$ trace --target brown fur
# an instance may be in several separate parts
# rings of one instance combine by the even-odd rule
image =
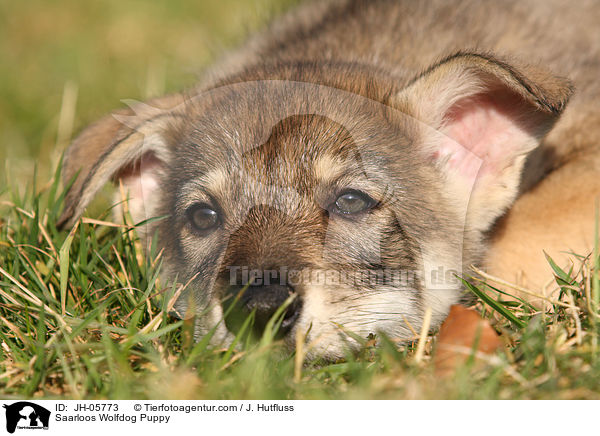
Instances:
[[[562,247],[589,251],[593,198],[598,196],[600,185],[595,181],[600,141],[598,67],[600,63],[600,2],[588,1],[574,6],[558,1],[346,1],[308,4],[276,21],[271,28],[219,63],[194,90],[136,106],[87,128],[69,149],[64,167],[67,180],[81,170],[69,193],[61,224],[73,224],[108,178],[122,178],[132,197],[132,213],[136,220],[164,214],[167,218],[143,229],[142,238],[157,230],[166,255],[164,277],[190,283],[176,306],[180,316],[204,313],[195,326],[199,338],[220,321],[232,266],[271,270],[284,268],[302,273],[347,273],[337,284],[300,283],[293,288],[303,307],[286,342],[292,346],[295,329],[307,335],[312,355],[343,356],[345,345],[356,346],[344,328],[362,336],[380,332],[404,341],[420,328],[426,310],[433,310],[432,328],[442,322],[450,306],[463,298],[453,273],[462,274],[471,263],[481,264],[490,227],[512,204],[520,191],[525,193],[498,226],[485,264],[493,273],[506,277],[524,269],[531,286],[537,287],[549,276],[538,259],[543,247],[554,253]],[[372,209],[350,217],[337,216],[330,207],[347,188],[368,193],[377,203]],[[425,279],[391,285],[347,278],[363,270],[373,273],[388,271],[420,272]],[[189,211],[197,204],[210,204],[222,219],[217,230],[201,233],[190,226]],[[231,342],[231,332],[220,323],[212,342]],[[442,287],[434,283],[439,272],[446,278]],[[520,261],[532,258],[531,270]],[[578,90],[567,106],[574,85]]]

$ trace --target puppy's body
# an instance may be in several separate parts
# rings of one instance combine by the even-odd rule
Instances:
[[[600,190],[594,175],[598,168],[599,123],[600,3],[583,1],[575,8],[564,2],[340,1],[308,4],[280,19],[268,30],[214,68],[197,88],[184,95],[167,97],[102,120],[84,132],[67,153],[65,171],[67,179],[82,170],[67,199],[63,222],[73,222],[107,179],[120,176],[132,193],[134,218],[168,214],[168,218],[147,231],[157,230],[165,251],[166,275],[189,285],[180,301],[179,312],[204,313],[196,327],[199,336],[218,324],[213,342],[231,341],[233,324],[220,322],[226,307],[221,302],[247,269],[276,271],[277,285],[251,286],[251,296],[244,300],[245,308],[265,317],[291,293],[297,296],[283,323],[290,345],[297,330],[306,333],[316,355],[343,356],[347,329],[361,336],[381,332],[403,341],[419,328],[426,310],[433,311],[433,327],[443,320],[451,304],[461,301],[460,286],[453,276],[472,263],[481,264],[488,232],[521,191],[525,192],[495,235],[487,266],[497,276],[531,268],[531,284],[538,287],[544,279],[542,248],[590,248],[593,199]],[[568,227],[552,196],[558,187],[573,194]],[[559,119],[573,88],[563,77],[568,77],[578,90]],[[518,263],[525,251],[532,256],[525,264]],[[398,272],[407,280],[388,280]],[[546,229],[534,225],[542,216]],[[289,271],[310,280],[297,280]],[[381,273],[385,280],[368,279]]]
[[[600,82],[597,78],[600,69],[600,7],[597,0],[579,2],[576,6],[561,0],[539,1],[504,0],[499,2],[487,1],[376,1],[355,1],[313,2],[274,23],[269,31],[253,39],[245,46],[211,71],[210,77],[242,72],[251,66],[289,61],[350,62],[372,66],[389,74],[400,88],[443,58],[459,52],[473,52],[494,54],[514,65],[540,66],[547,72],[570,79],[578,91],[571,100],[559,123],[532,156],[523,177],[522,190],[527,190],[551,169],[557,168],[577,154],[596,148],[600,142],[599,114]]]
[[[281,61],[311,60],[333,62],[354,62],[377,67],[389,73],[401,87],[441,59],[460,51],[470,51],[495,54],[517,65],[526,64],[542,66],[546,71],[570,79],[579,91],[573,97],[561,121],[544,142],[544,149],[552,148],[551,152],[536,151],[536,157],[541,157],[531,168],[532,173],[524,172],[524,188],[528,188],[550,169],[559,166],[576,152],[599,144],[598,121],[598,100],[600,96],[600,82],[596,79],[600,68],[600,8],[597,1],[582,1],[575,6],[562,0],[540,1],[453,1],[434,0],[423,2],[402,1],[398,2],[378,1],[369,2],[343,1],[308,5],[275,23],[270,31],[256,38],[220,66],[214,72],[239,72],[251,65]],[[581,135],[582,125],[586,125],[586,133]]]

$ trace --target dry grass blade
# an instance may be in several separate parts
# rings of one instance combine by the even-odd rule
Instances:
[[[414,359],[415,363],[420,363],[423,359],[425,350],[425,346],[427,339],[432,317],[432,311],[431,307],[427,307],[425,311],[419,339]]]
[[[0,274],[4,275],[8,279],[16,285],[18,289],[13,289],[13,291],[23,298],[35,305],[40,307],[44,309],[47,313],[51,314],[61,325],[70,331],[70,328],[61,315],[60,315],[52,309],[46,305],[38,298],[34,295],[18,281],[12,276],[2,268],[0,266]]]

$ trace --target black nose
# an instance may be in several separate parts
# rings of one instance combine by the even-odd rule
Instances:
[[[268,322],[288,298],[294,294],[293,288],[286,285],[274,284],[272,285],[261,285],[229,286],[224,303],[224,309],[226,314],[225,323],[228,330],[235,334],[239,332],[243,324],[251,313],[255,311],[252,330],[256,338],[260,338]],[[295,299],[286,307],[284,316],[275,337],[281,338],[287,334],[299,317],[302,303],[297,294]]]

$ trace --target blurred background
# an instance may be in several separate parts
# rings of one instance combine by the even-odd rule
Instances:
[[[296,0],[17,0],[0,0],[0,164],[0,196],[7,187],[20,189],[30,181],[37,165],[40,186],[48,180],[62,152],[72,137],[87,124],[115,108],[122,106],[121,99],[141,100],[192,85],[204,67],[212,62],[226,50],[242,42],[248,33],[260,28],[273,16],[289,8]]]

